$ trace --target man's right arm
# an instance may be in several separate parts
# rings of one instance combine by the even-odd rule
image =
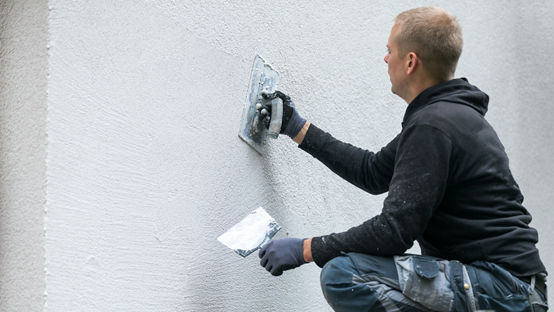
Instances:
[[[281,98],[283,105],[282,123],[280,132],[290,137],[304,150],[319,160],[334,172],[349,182],[372,194],[380,194],[388,191],[389,186],[393,172],[398,136],[378,153],[374,153],[337,140],[329,134],[321,130],[299,115],[290,97],[279,91],[269,94],[262,94],[265,99]],[[260,114],[268,126],[269,118],[266,113],[271,111],[271,106],[266,105]]]
[[[298,134],[293,138],[293,141],[297,143],[299,146],[303,141],[311,124],[309,121],[306,121],[305,123]]]
[[[336,139],[329,134],[318,128],[314,125],[306,122],[299,134],[294,139],[295,143],[299,143],[299,147],[320,161],[335,173],[356,186],[372,194],[380,194],[388,191],[389,186],[393,172],[398,136],[378,152],[374,153],[354,146]]]

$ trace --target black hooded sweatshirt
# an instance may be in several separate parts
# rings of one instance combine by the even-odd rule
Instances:
[[[320,268],[328,261],[344,252],[357,252],[383,256],[402,255],[417,239],[424,255],[468,263],[478,260],[496,263],[520,278],[546,271],[535,245],[538,240],[537,230],[529,226],[532,217],[522,204],[523,196],[509,169],[509,161],[503,146],[493,128],[484,118],[488,104],[488,96],[463,78],[441,83],[425,90],[408,105],[402,124],[402,132],[376,154],[340,141],[311,124],[300,147],[319,160],[337,174],[358,187],[372,194],[388,193],[380,214],[344,232],[313,238],[311,246],[314,260]]]

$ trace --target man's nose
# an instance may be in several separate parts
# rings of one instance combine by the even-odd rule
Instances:
[[[385,63],[387,63],[388,65],[389,55],[390,54],[386,54],[384,58]]]

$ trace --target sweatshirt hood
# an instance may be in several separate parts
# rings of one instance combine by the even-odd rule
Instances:
[[[403,119],[403,125],[413,113],[425,106],[438,102],[443,102],[467,105],[475,110],[484,116],[488,109],[489,96],[473,85],[469,83],[466,78],[460,78],[440,83],[425,90],[418,95],[408,106]]]

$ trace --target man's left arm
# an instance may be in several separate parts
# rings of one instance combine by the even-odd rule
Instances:
[[[328,261],[344,252],[357,252],[385,256],[399,255],[405,252],[425,230],[430,219],[442,200],[448,183],[452,145],[450,138],[440,130],[428,125],[415,125],[403,130],[399,140],[394,172],[390,188],[381,213],[360,225],[343,232],[304,240],[288,238],[271,241],[260,252],[261,264],[274,275],[280,275],[284,270],[291,269],[313,260],[320,268]]]

